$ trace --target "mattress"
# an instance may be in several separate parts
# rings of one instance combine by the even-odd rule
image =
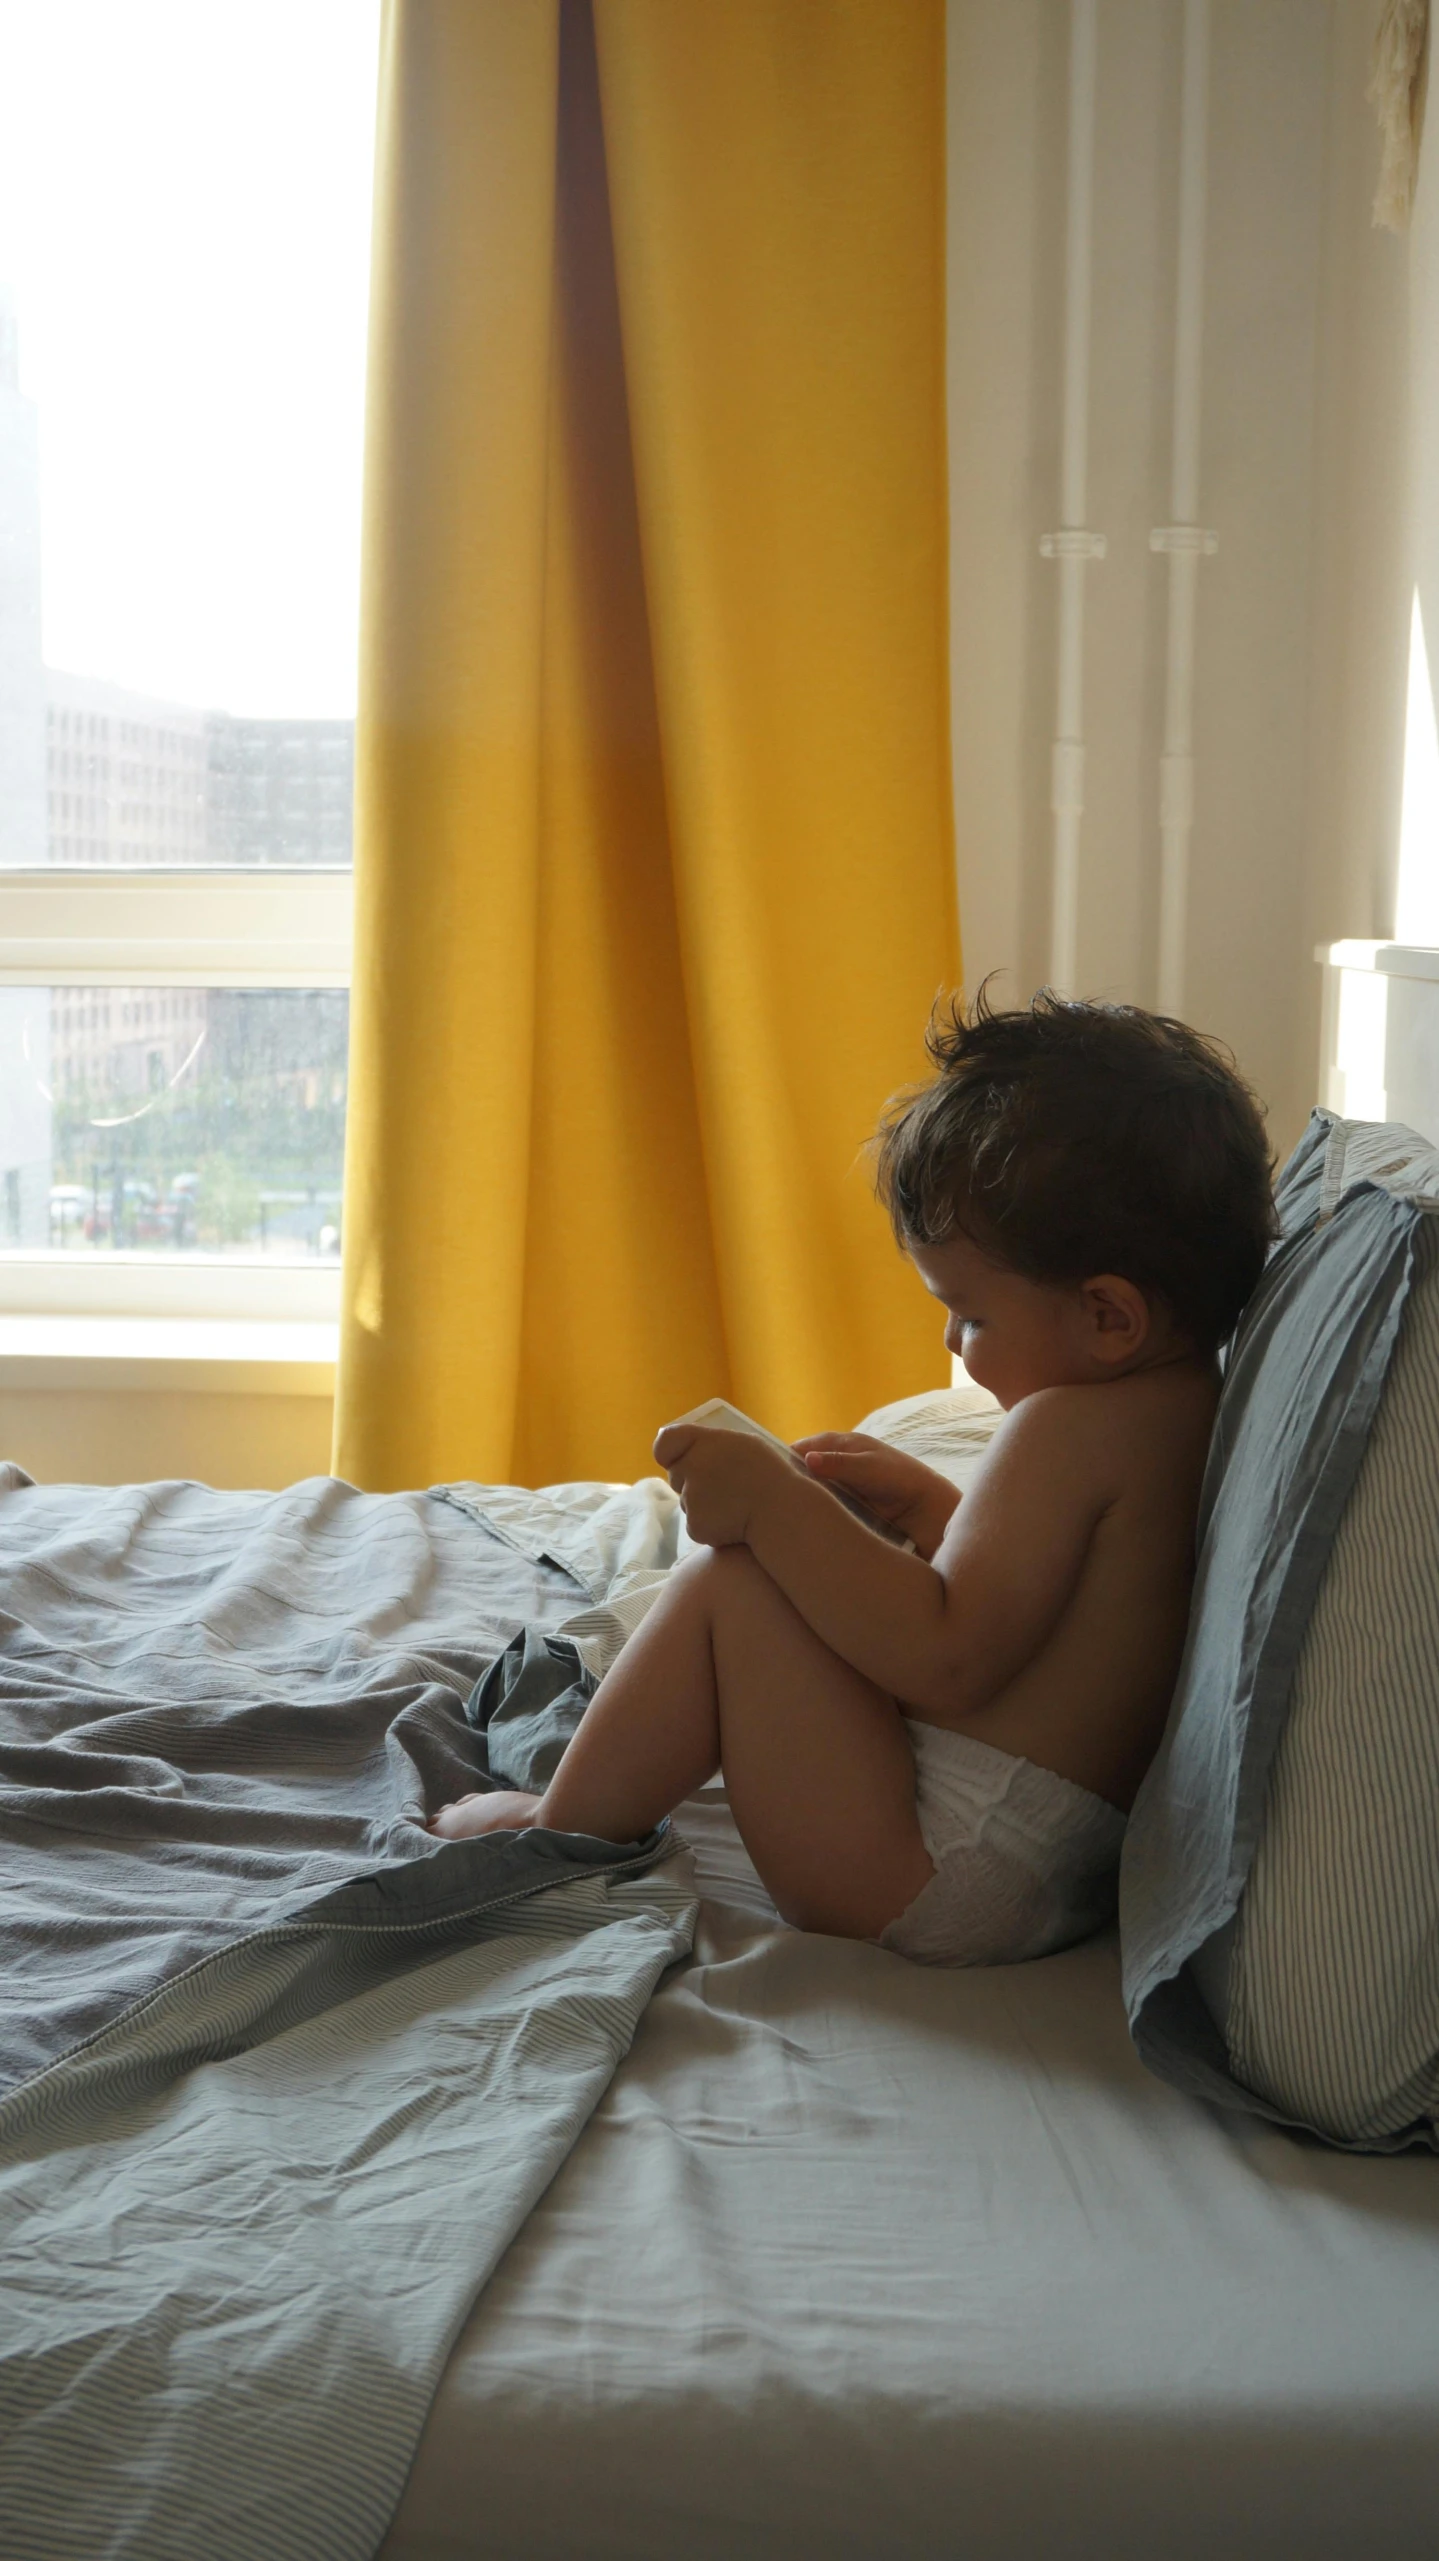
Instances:
[[[459,2337],[383,2555],[391,2561],[837,2561],[837,2556],[957,2556],[966,2561],[1235,2561],[1432,2560],[1439,2538],[1439,2170],[1430,2157],[1350,2158],[1185,2099],[1143,2072],[1126,2037],[1113,1937],[1028,1966],[950,1973],[780,1925],[739,1845],[720,1790],[683,1810],[705,1897],[694,1957],[663,1982],[604,2101],[502,2262]]]

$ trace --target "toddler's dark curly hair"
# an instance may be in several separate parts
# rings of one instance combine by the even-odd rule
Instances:
[[[1113,1272],[1162,1301],[1199,1350],[1209,1352],[1227,1338],[1259,1276],[1275,1231],[1270,1156],[1260,1106],[1221,1046],[1184,1023],[1131,1006],[1073,1001],[1044,990],[1024,1009],[993,1010],[983,988],[970,1009],[958,1000],[936,1011],[926,1040],[935,1080],[889,1105],[875,1144],[878,1188],[902,1245],[928,1246],[962,1233],[994,1261],[1037,1281],[1063,1285]]]

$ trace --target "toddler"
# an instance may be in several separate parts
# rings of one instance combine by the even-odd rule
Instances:
[[[1199,1488],[1219,1389],[1215,1356],[1259,1275],[1272,1232],[1270,1164],[1258,1106],[1216,1047],[1187,1026],[1134,1009],[1040,997],[1027,1009],[994,1012],[981,998],[931,1027],[932,1082],[890,1108],[878,1142],[878,1184],[902,1247],[946,1315],[945,1342],[1005,1411],[967,1495],[913,1457],[856,1433],[798,1441],[791,1457],[749,1434],[682,1423],[661,1430],[654,1448],[706,1553],[683,1563],[601,1683],[544,1796],[487,1791],[443,1808],[431,1827],[442,1836],[539,1825],[625,1842],[641,1837],[719,1768],[745,1848],[783,1917],[799,1927],[873,1940],[929,1963],[993,1962],[1039,1955],[1084,1935],[1108,1915],[1125,1816],[1161,1734],[1185,1635]],[[831,1497],[845,1487],[914,1543],[905,1553]]]

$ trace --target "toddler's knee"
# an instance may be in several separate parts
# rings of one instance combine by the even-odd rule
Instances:
[[[748,1624],[765,1602],[765,1585],[772,1600],[776,1590],[747,1547],[737,1545],[705,1549],[681,1562],[670,1578],[671,1605],[680,1606],[713,1631]]]
[[[767,1580],[748,1547],[740,1544],[706,1549],[686,1560],[677,1570],[714,1605],[727,1605],[731,1600],[754,1590],[759,1582]]]

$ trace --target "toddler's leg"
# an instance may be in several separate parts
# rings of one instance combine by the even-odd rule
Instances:
[[[895,1703],[825,1647],[745,1547],[713,1550],[683,1566],[601,1684],[543,1799],[483,1794],[437,1815],[433,1828],[445,1834],[534,1823],[620,1841],[638,1838],[722,1765],[735,1822],[758,1872],[783,1915],[798,1926],[858,1937],[874,1936],[912,1901],[933,1872],[915,1815],[913,1758]]]

